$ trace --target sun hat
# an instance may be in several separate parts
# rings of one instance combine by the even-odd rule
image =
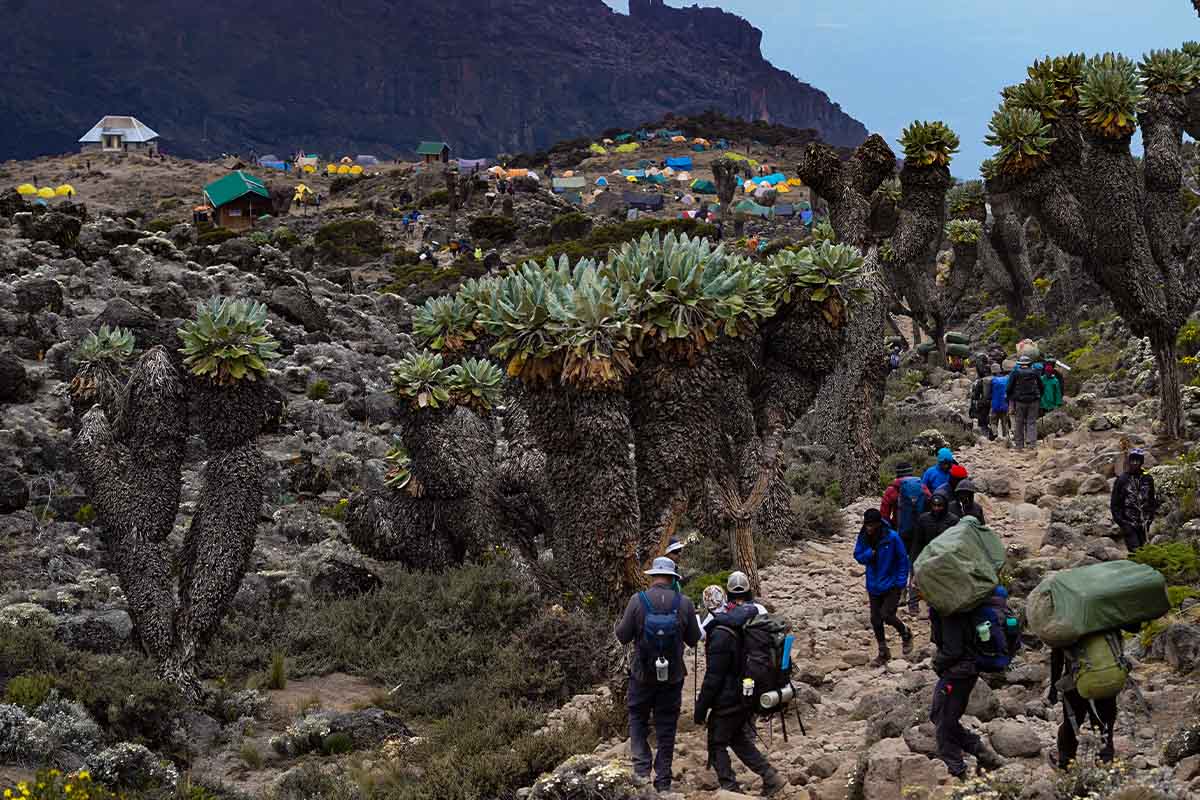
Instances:
[[[730,595],[740,595],[749,593],[751,589],[748,577],[744,572],[736,571],[731,573],[727,581],[727,590]]]
[[[666,557],[659,557],[654,559],[651,569],[645,571],[644,574],[652,576],[670,576],[678,579],[680,577],[676,570],[675,562],[671,559]]]
[[[665,552],[667,554],[674,553],[683,549],[685,545],[677,539],[671,538]]]

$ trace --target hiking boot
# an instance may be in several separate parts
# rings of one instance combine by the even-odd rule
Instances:
[[[902,653],[906,656],[911,656],[914,650],[915,637],[910,630],[907,635],[902,638]]]
[[[734,781],[732,782],[720,782],[719,787],[722,791],[726,791],[738,794],[744,794],[744,790],[740,783]]]
[[[990,771],[999,769],[1007,764],[1007,760],[1001,757],[990,745],[982,744],[974,755],[977,761],[977,771],[981,773],[985,771]]]
[[[770,798],[778,793],[788,786],[788,781],[777,771],[773,770],[763,777],[762,793],[764,797]]]
[[[869,665],[867,666],[875,668],[885,666],[891,659],[890,651],[885,647],[881,647],[877,656],[867,664]]]

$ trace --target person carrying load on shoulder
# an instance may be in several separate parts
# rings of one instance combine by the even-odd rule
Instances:
[[[659,556],[645,573],[652,579],[649,588],[632,596],[615,628],[615,636],[623,645],[636,641],[634,657],[631,661],[627,698],[631,755],[635,774],[649,780],[653,769],[653,786],[662,793],[671,789],[674,747],[686,671],[683,646],[695,647],[700,639],[699,623],[691,600],[672,589],[672,582],[679,579],[673,560]],[[648,741],[651,714],[654,720],[657,754],[652,758]]]

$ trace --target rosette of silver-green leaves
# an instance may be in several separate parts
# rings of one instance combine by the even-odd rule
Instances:
[[[185,322],[177,331],[183,346],[180,351],[184,356],[184,362],[195,376],[207,376],[220,385],[229,385],[244,379],[253,381],[266,376],[268,371],[267,362],[279,357],[277,340],[267,330],[267,306],[258,302],[225,298],[213,298],[198,304],[194,319]]]
[[[112,366],[118,365],[131,357],[136,339],[130,330],[119,327],[111,328],[107,325],[102,325],[98,331],[90,332],[81,343],[75,354],[76,360],[82,364],[98,363],[102,362]]]
[[[396,438],[385,455],[388,468],[384,479],[387,486],[395,490],[410,489],[418,487],[419,483],[413,480],[411,469],[412,460],[407,450],[400,439]]]
[[[639,329],[631,319],[631,304],[619,287],[590,260],[582,260],[577,264],[570,280],[549,295],[550,322],[547,327],[563,351],[562,381],[576,386],[609,389],[618,388],[634,369],[630,349]]]
[[[438,408],[451,405],[464,405],[483,411],[490,410],[499,399],[502,388],[503,376],[497,366],[485,360],[471,358],[449,367],[444,366],[443,355],[427,350],[410,352],[394,367],[392,375],[393,390],[398,398],[408,400],[415,409]]]
[[[958,150],[960,141],[956,133],[944,123],[940,121],[929,122],[915,121],[903,130],[900,139],[906,162],[918,166],[945,166],[949,164],[952,157]]]
[[[459,351],[468,343],[476,338],[473,328],[476,316],[476,306],[459,295],[429,298],[413,315],[413,333],[435,350]]]
[[[767,291],[780,305],[802,300],[818,305],[827,323],[838,328],[845,322],[850,302],[863,297],[865,290],[857,286],[857,278],[863,269],[864,259],[860,252],[852,246],[825,241],[796,251],[783,250],[772,256],[766,267]]]
[[[982,236],[982,225],[978,220],[970,219],[952,219],[946,223],[944,230],[946,236],[953,244],[976,244]]]

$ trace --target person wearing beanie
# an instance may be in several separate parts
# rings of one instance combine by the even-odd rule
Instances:
[[[1046,358],[1043,365],[1043,392],[1040,403],[1041,414],[1045,415],[1055,410],[1063,405],[1063,385],[1061,377],[1056,370],[1056,365],[1054,360]]]
[[[1009,442],[1011,435],[1011,429],[1009,413],[1009,406],[1006,389],[1009,378],[1003,372],[1000,364],[993,362],[990,394],[991,398],[989,425],[993,441],[998,436],[1003,439],[1006,446]]]
[[[968,477],[968,472],[966,468],[960,464],[956,463],[952,465],[950,473],[950,479],[946,487],[942,488],[948,488],[950,493],[953,494],[959,484]]]
[[[900,634],[903,654],[910,655],[913,648],[913,633],[898,619],[897,612],[902,594],[907,586],[910,569],[908,555],[898,533],[884,521],[879,509],[869,508],[864,512],[863,525],[858,536],[854,553],[855,560],[866,568],[865,582],[869,600],[871,625],[878,647],[878,656],[869,663],[874,667],[884,666],[892,659],[886,640],[885,624],[892,627]]]
[[[931,495],[940,488],[949,484],[951,469],[955,462],[953,453],[949,447],[942,447],[937,452],[937,463],[925,471],[922,478],[922,483],[927,493]]]
[[[981,505],[974,499],[977,489],[974,483],[968,479],[964,479],[952,490],[952,509],[960,518],[968,516],[974,517],[982,524],[987,524]]]

